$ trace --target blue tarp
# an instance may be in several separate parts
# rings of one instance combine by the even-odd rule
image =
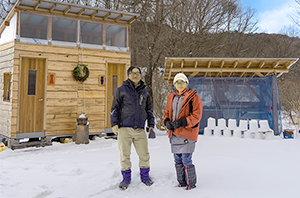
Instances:
[[[279,110],[277,111],[278,124],[278,129],[280,134],[282,131],[282,126],[278,87],[277,80],[272,80],[273,76],[267,77],[248,78],[238,77],[200,77],[190,78],[189,87],[197,91],[203,103],[203,113],[200,125],[199,133],[203,134],[204,127],[206,127],[208,118],[211,117],[215,118],[236,119],[238,124],[240,120],[248,120],[252,119],[263,120],[268,120],[270,128],[274,129],[273,110],[274,101],[273,95],[277,96],[276,100],[277,104],[275,108]],[[276,89],[274,93],[271,91],[275,88]]]

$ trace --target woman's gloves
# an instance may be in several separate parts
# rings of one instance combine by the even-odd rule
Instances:
[[[174,130],[181,127],[185,127],[187,126],[187,122],[186,118],[182,118],[178,120],[176,120],[173,122],[169,121],[171,120],[167,118],[165,121],[165,126],[166,126],[168,130]]]
[[[187,126],[187,122],[186,118],[182,118],[178,120],[176,120],[172,123],[174,123],[174,128],[176,129],[182,127],[186,127]]]
[[[168,130],[174,130],[175,128],[173,122],[169,121],[165,121],[165,124]]]

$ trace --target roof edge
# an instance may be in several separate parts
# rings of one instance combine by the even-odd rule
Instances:
[[[15,11],[16,6],[19,5],[21,0],[17,0],[12,7],[9,12],[3,20],[1,24],[0,25],[0,39],[2,34],[2,33],[4,30],[6,26],[5,22],[8,21],[10,21]]]

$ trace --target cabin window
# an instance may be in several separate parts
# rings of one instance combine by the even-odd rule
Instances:
[[[82,21],[80,23],[81,41],[83,43],[89,44],[93,44],[102,45],[102,40],[103,32],[102,34],[103,29],[102,24],[96,23],[94,23]]]
[[[11,77],[11,73],[4,73],[4,85],[3,96],[3,100],[5,101],[9,101],[10,99],[10,87]]]
[[[47,39],[47,16],[42,16],[24,13],[21,13],[21,27],[20,31],[21,37],[30,38],[43,39]]]
[[[28,75],[28,95],[35,95],[36,89],[36,70],[29,70]]]
[[[127,27],[121,26],[110,25],[106,25],[106,45],[109,46],[126,47],[127,40]]]
[[[34,43],[47,44],[47,42],[56,41],[69,42],[75,45],[79,38],[79,42],[83,44],[102,45],[113,47],[119,47],[124,48],[128,47],[128,26],[106,24],[95,22],[80,20],[78,24],[78,20],[55,16],[51,16],[35,15],[30,13],[26,13],[21,13],[20,34],[20,38],[32,38]],[[41,43],[37,40],[35,39],[41,39]],[[23,41],[28,42],[28,39]]]
[[[117,80],[117,75],[113,75],[113,95],[115,95],[115,93],[117,90],[117,82],[118,78]]]
[[[56,41],[75,42],[76,42],[76,34],[77,24],[76,26],[77,21],[68,19],[58,18],[53,17],[52,20],[52,40]]]

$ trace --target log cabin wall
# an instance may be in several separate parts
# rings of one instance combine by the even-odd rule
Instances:
[[[45,136],[75,135],[75,129],[76,119],[82,112],[86,113],[90,124],[89,129],[90,133],[104,132],[105,124],[106,106],[106,85],[101,85],[99,80],[103,75],[106,79],[106,68],[108,63],[119,63],[130,66],[130,52],[117,52],[76,48],[70,47],[63,47],[42,45],[21,43],[16,43],[14,57],[14,76],[19,76],[20,59],[23,57],[39,57],[46,58],[47,78],[47,82],[45,97]],[[84,83],[76,82],[72,75],[73,69],[79,64],[86,64],[89,69],[90,75]],[[16,121],[18,109],[17,104],[13,106],[12,118]],[[55,78],[54,84],[48,84],[49,74],[54,74]],[[17,133],[17,121],[12,124],[12,133]],[[13,92],[14,97],[17,100],[19,92],[16,88]]]
[[[0,94],[1,98],[0,103],[0,128],[1,134],[7,136],[7,137],[14,136],[16,135],[12,133],[11,132],[11,126],[16,124],[16,120],[12,118],[12,109],[16,107],[14,101],[18,99],[16,97],[12,97],[12,90],[17,88],[16,87],[12,85],[17,85],[12,81],[16,78],[12,76],[13,71],[14,49],[14,42],[9,42],[0,46]]]

